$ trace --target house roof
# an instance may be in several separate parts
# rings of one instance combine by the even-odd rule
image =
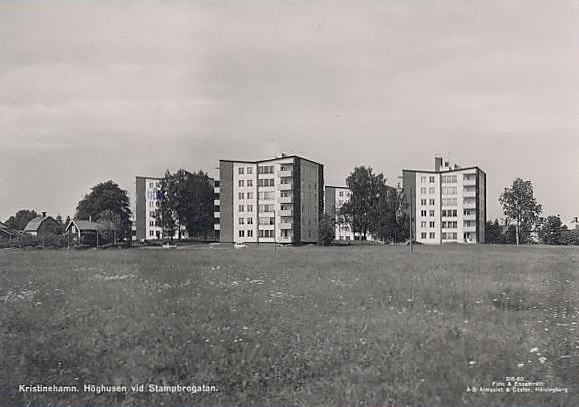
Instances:
[[[463,167],[450,170],[437,171],[427,170],[402,169],[403,173],[406,172],[424,173],[433,174],[443,174],[443,175],[447,173],[459,172],[467,170],[472,170],[474,169],[486,175],[486,173],[477,166],[472,166],[468,167]]]
[[[47,220],[50,219],[53,221],[55,221],[51,216],[47,216],[43,217],[44,216],[38,216],[29,221],[24,230],[25,232],[34,231],[38,231],[39,228],[42,223]]]
[[[284,155],[286,156],[254,161],[244,160],[237,160],[221,159],[218,161],[223,162],[241,163],[250,164],[257,164],[287,159],[293,159],[297,158],[303,160],[319,165],[324,165],[320,163],[304,157],[296,155]]]
[[[0,224],[0,236],[5,236],[12,237],[17,235],[19,233],[16,231],[12,230],[8,228],[3,224]]]
[[[107,229],[103,224],[95,222],[83,220],[71,220],[67,226],[66,229],[67,231],[72,223],[73,224],[81,231],[85,230],[92,231]]]

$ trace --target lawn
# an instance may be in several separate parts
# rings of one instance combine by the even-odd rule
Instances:
[[[459,406],[579,406],[579,365],[577,337],[579,250],[569,247],[479,246],[416,247],[412,254],[403,246],[297,247],[253,247],[243,248],[196,246],[173,250],[151,249],[67,251],[47,250],[0,250],[0,406],[302,405]],[[568,388],[568,393],[528,392],[472,393],[469,388],[499,389],[495,383],[509,377],[544,382],[543,388]],[[78,391],[37,393],[19,391],[19,385],[75,386]],[[148,392],[148,386],[200,386],[176,392]],[[126,386],[128,391],[84,391],[84,385]],[[143,383],[145,391],[129,388]]]

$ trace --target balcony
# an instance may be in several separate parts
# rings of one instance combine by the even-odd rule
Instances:
[[[463,192],[463,196],[466,198],[473,197],[471,198],[475,198],[476,196],[476,190],[472,189],[474,190],[469,189],[465,189]]]
[[[220,212],[214,212],[214,218],[220,218]]]
[[[214,230],[218,231],[219,229],[220,231],[220,224],[214,224]]]
[[[279,211],[279,215],[282,217],[289,216],[293,216],[293,209],[288,209],[290,210],[281,210]]]
[[[214,192],[215,194],[219,194],[220,192],[220,188],[221,187],[218,186],[214,187]]]
[[[293,227],[293,222],[290,222],[286,223],[280,223],[280,229],[292,229]]]
[[[292,183],[290,183],[284,184],[280,183],[277,185],[277,189],[280,190],[292,190]]]
[[[466,186],[475,186],[476,184],[476,177],[472,177],[474,178],[464,178],[463,181],[463,185]]]
[[[219,199],[215,199],[214,202],[214,206],[220,206],[220,201]]]
[[[476,221],[476,214],[472,214],[468,215],[463,215],[463,219],[466,221]]]
[[[278,173],[278,175],[280,178],[287,177],[292,177],[292,171],[290,170],[283,170],[285,171],[280,170]]]
[[[293,203],[293,196],[287,196],[285,197],[280,197],[279,199],[279,203],[283,203],[281,204],[288,203]]]
[[[463,232],[476,232],[476,226],[472,225],[473,226],[463,226]]]

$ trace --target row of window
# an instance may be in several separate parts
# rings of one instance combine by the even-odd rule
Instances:
[[[263,179],[258,179],[258,187],[271,187],[275,186],[274,179],[275,178],[265,178]]]
[[[428,200],[429,204],[430,205],[435,205],[435,199],[432,198]],[[421,204],[422,206],[426,206],[427,204],[427,199],[421,199]]]
[[[253,192],[249,192],[245,193],[243,192],[239,192],[238,195],[239,200],[247,199],[250,200],[254,198],[254,196]]]
[[[253,218],[251,217],[247,217],[249,218],[239,218],[238,221],[239,225],[243,225],[245,224],[252,225],[253,223]]]
[[[457,183],[457,175],[455,174],[453,175],[442,175],[441,178],[441,183],[444,184],[453,184]]]
[[[238,174],[242,175],[242,174],[246,173],[248,174],[252,174],[253,172],[253,167],[239,167],[238,170]]]
[[[274,166],[259,166],[258,169],[258,174],[273,174],[274,172]]]
[[[428,237],[430,239],[435,239],[436,237],[436,233],[434,232],[429,232]],[[424,239],[428,238],[427,237],[427,232],[422,232],[421,234],[421,238]]]
[[[251,230],[239,230],[238,232],[238,236],[241,237],[253,237],[253,230],[249,229]]]
[[[442,194],[445,195],[456,195],[457,193],[457,187],[455,186],[445,186],[447,187],[442,187]]]
[[[457,217],[457,210],[455,209],[443,209],[442,212],[442,217]]]
[[[457,221],[443,221],[442,224],[442,228],[446,228],[455,229],[459,226],[456,225],[458,224]]]
[[[426,183],[428,179],[429,184],[430,183],[435,183],[435,176],[428,176],[430,177],[425,176],[421,176],[420,182],[424,184],[425,183]]]
[[[243,180],[238,180],[238,187],[242,187],[246,186],[249,187],[253,187],[253,180],[251,179],[245,180],[241,179]]]
[[[442,206],[456,206],[457,204],[457,198],[455,197],[451,198],[442,198]]]
[[[457,232],[442,232],[442,239],[445,240],[457,240]]]
[[[435,226],[435,221],[431,221],[429,222],[425,221],[421,221],[421,225],[420,223],[421,228],[428,228],[426,227],[434,228]]]
[[[430,211],[425,210],[421,210],[421,216],[424,217],[428,216],[432,217],[435,216],[435,210],[428,210]]]
[[[429,194],[435,194],[436,190],[436,188],[434,187],[421,187],[420,192],[422,195]]]

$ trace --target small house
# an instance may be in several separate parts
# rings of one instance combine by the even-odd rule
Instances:
[[[42,212],[42,214],[29,221],[23,232],[32,236],[37,236],[41,237],[53,235],[58,234],[59,230],[59,225],[57,221],[50,216],[46,216],[46,212]]]
[[[65,228],[66,233],[72,236],[75,241],[81,244],[94,245],[99,245],[99,239],[103,243],[101,234],[104,232],[110,230],[106,226],[100,223],[89,221],[91,220],[71,220]]]

